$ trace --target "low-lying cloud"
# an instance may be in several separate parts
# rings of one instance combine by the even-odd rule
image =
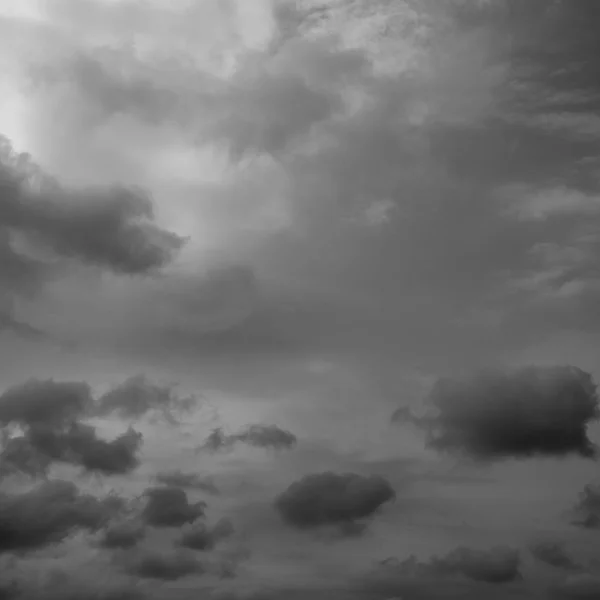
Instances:
[[[600,485],[588,484],[584,488],[580,494],[578,500],[573,509],[573,524],[589,529],[600,529]]]
[[[429,415],[418,418],[405,409],[398,410],[393,420],[413,422],[426,432],[428,446],[435,450],[462,454],[484,460],[527,457],[535,455],[562,456],[573,454],[588,458],[596,457],[597,449],[588,437],[587,426],[599,417],[597,388],[590,374],[576,367],[559,367],[527,367],[509,371],[485,371],[463,379],[442,379],[437,382],[428,398]]]
[[[219,489],[210,478],[203,477],[195,473],[187,473],[180,470],[159,472],[155,477],[157,483],[172,487],[179,487],[185,489],[189,489],[201,491],[214,495],[219,495]]]
[[[197,519],[204,516],[206,503],[201,501],[194,503],[189,502],[185,491],[178,487],[159,486],[146,489],[144,493],[147,501],[142,513],[142,517],[145,523],[154,527],[180,527],[188,523],[192,523]]]
[[[81,493],[72,482],[54,480],[43,483],[30,491],[14,494],[0,494],[0,554],[9,552],[16,553],[37,550],[62,541],[77,529],[96,531],[102,527],[111,516],[114,509],[110,502],[105,502],[93,496]]]
[[[382,477],[374,475],[367,476],[351,473],[339,474],[332,472],[324,472],[305,476],[291,485],[275,499],[275,507],[285,522],[295,527],[308,529],[326,525],[343,525],[372,517],[381,506],[395,498],[394,490],[388,481]]]
[[[184,527],[182,531],[181,536],[177,542],[180,546],[199,551],[205,551],[212,550],[221,540],[226,538],[233,534],[234,530],[233,525],[229,519],[223,518],[212,527],[207,526],[205,523],[197,523]]]
[[[254,424],[247,427],[236,433],[227,435],[223,432],[222,428],[216,428],[212,432],[198,449],[200,451],[204,450],[214,452],[226,450],[230,449],[238,443],[243,443],[252,447],[279,450],[293,448],[298,441],[294,434],[275,425],[266,425]]]

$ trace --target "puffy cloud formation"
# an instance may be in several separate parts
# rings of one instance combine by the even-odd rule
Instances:
[[[520,578],[520,555],[516,550],[504,547],[498,547],[488,550],[476,550],[464,547],[460,547],[441,557],[435,556],[428,561],[419,561],[416,557],[412,556],[402,561],[390,558],[380,563],[385,568],[407,576],[449,577],[459,575],[475,581],[494,583],[505,583]]]
[[[332,472],[324,472],[306,476],[290,485],[275,501],[275,507],[286,522],[297,528],[313,528],[325,525],[342,525],[370,517],[385,503],[395,498],[395,492],[389,482],[382,477],[374,475],[367,476],[351,473],[339,474]]]
[[[123,566],[128,573],[144,579],[157,579],[169,581],[176,580],[191,575],[204,573],[204,567],[198,560],[193,552],[183,549],[170,549],[163,551],[153,551],[145,550],[130,554],[125,553],[115,555],[115,561]]]
[[[89,385],[82,382],[56,382],[52,380],[39,380],[33,379],[5,390],[0,397],[0,425],[17,424],[22,426],[37,425],[63,425],[78,417],[91,407],[93,399]]]
[[[143,521],[149,525],[156,527],[180,527],[188,523],[192,523],[197,519],[204,516],[206,506],[206,502],[189,503],[186,492],[182,489],[177,487],[160,486],[146,489],[144,493],[147,501],[142,513]]]
[[[17,231],[60,256],[107,268],[117,273],[130,274],[148,273],[169,263],[184,242],[181,238],[158,227],[153,221],[153,206],[147,195],[140,190],[115,186],[73,190],[65,189],[44,174],[27,156],[14,153],[8,140],[3,136],[0,140],[0,231]],[[13,251],[6,253],[12,262],[29,261]],[[32,269],[43,267],[36,265]]]
[[[530,551],[535,559],[548,565],[555,568],[570,570],[571,569],[577,569],[578,565],[573,558],[568,552],[564,543],[558,542],[545,541],[536,543],[530,546]]]
[[[203,523],[195,523],[184,528],[178,543],[179,545],[190,549],[202,551],[212,550],[220,540],[230,536],[234,531],[233,525],[229,519],[223,518],[218,521],[212,528]]]
[[[157,483],[172,487],[177,487],[191,489],[206,492],[215,495],[219,494],[219,490],[212,480],[208,478],[204,478],[195,473],[186,473],[180,470],[159,472],[155,477]]]
[[[244,443],[252,447],[273,449],[277,450],[294,448],[298,440],[294,434],[275,425],[265,425],[256,424],[248,426],[235,434],[226,435],[221,428],[215,428],[199,448],[199,450],[206,450],[214,452],[221,450],[226,450],[231,448],[238,443]]]
[[[45,473],[52,462],[62,462],[82,467],[85,471],[108,475],[115,475],[127,473],[135,469],[139,464],[138,454],[143,440],[142,434],[130,428],[124,433],[109,441],[99,438],[95,427],[74,421],[68,426],[59,429],[41,425],[37,425],[27,429],[24,435],[9,440],[0,458],[2,464],[6,463],[8,469],[35,475]]]
[[[62,541],[77,529],[99,530],[111,516],[113,508],[110,502],[105,502],[93,496],[82,494],[72,482],[53,480],[44,483],[30,491],[16,494],[0,494],[0,553],[32,551]]]
[[[573,509],[574,515],[573,524],[586,528],[593,529],[600,528],[600,485],[587,484],[580,494],[578,501]]]
[[[597,449],[587,436],[587,425],[599,417],[597,390],[591,375],[576,367],[523,367],[510,372],[486,371],[465,379],[442,379],[437,382],[427,399],[432,414],[417,418],[404,409],[396,413],[395,420],[411,420],[426,431],[428,445],[435,450],[461,453],[480,459],[497,459],[538,455],[558,456],[574,454],[589,458],[595,457]]]
[[[153,384],[144,375],[138,375],[128,379],[101,396],[97,401],[94,411],[94,415],[101,416],[115,415],[123,419],[138,419],[151,411],[159,411],[170,423],[175,423],[175,414],[186,413],[194,409],[197,404],[197,400],[194,396],[180,397],[175,393],[172,387]]]
[[[104,548],[111,549],[121,548],[122,549],[130,548],[138,544],[145,537],[146,533],[145,527],[142,522],[132,518],[109,523],[103,530],[99,541],[99,545]]]

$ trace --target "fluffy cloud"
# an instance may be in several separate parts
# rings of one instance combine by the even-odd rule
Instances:
[[[574,516],[573,523],[582,527],[592,529],[600,528],[600,485],[587,484],[580,494],[577,502],[573,510]]]
[[[195,574],[198,575],[204,573],[204,567],[192,552],[182,549],[171,549],[159,551],[140,550],[131,554],[116,554],[114,558],[117,563],[121,564],[128,573],[144,579],[155,579],[171,581]]]
[[[258,448],[266,448],[279,450],[284,449],[291,449],[296,445],[297,439],[295,435],[289,431],[284,430],[275,425],[262,425],[257,424],[247,426],[237,433],[226,435],[220,427],[213,430],[199,450],[203,450],[216,451],[229,449],[239,442]]]
[[[9,440],[0,457],[1,461],[11,468],[34,475],[38,472],[44,472],[53,461],[62,462],[82,467],[86,472],[94,472],[106,475],[114,475],[128,473],[139,466],[138,454],[143,440],[142,434],[130,428],[124,433],[109,441],[98,437],[96,427],[78,422],[74,422],[64,428],[55,428],[42,425],[38,425],[28,428],[24,435]]]
[[[116,186],[106,188],[67,190],[46,176],[23,155],[15,155],[4,138],[0,166],[0,179],[2,183],[2,202],[0,210],[0,229],[19,232],[62,257],[75,259],[125,274],[147,273],[164,266],[171,261],[184,242],[179,237],[162,229],[153,223],[153,207],[151,201],[143,192]]]
[[[139,375],[130,378],[101,396],[97,401],[94,414],[100,416],[116,415],[122,419],[136,419],[140,418],[150,411],[159,411],[170,423],[176,423],[175,414],[188,413],[197,406],[197,400],[194,396],[180,397],[175,393],[172,387],[166,387],[151,383],[146,377]]]
[[[202,477],[195,473],[187,473],[180,470],[168,471],[159,472],[155,477],[156,482],[171,487],[179,487],[202,491],[215,495],[219,494],[219,490],[211,479]]]
[[[205,523],[195,523],[184,528],[178,542],[180,546],[195,550],[204,551],[213,549],[219,541],[231,535],[234,531],[232,523],[228,519],[223,518],[212,527],[208,527]]]
[[[100,546],[107,549],[115,549],[119,548],[124,549],[133,547],[143,540],[146,534],[145,528],[143,524],[137,520],[131,518],[124,520],[122,519],[108,524],[102,532],[99,542]]]
[[[294,527],[303,528],[313,528],[325,525],[341,525],[371,517],[385,503],[394,499],[395,493],[388,481],[378,476],[365,476],[351,473],[339,474],[332,472],[324,472],[305,476],[292,484],[275,499],[275,507],[285,521]]]
[[[535,559],[552,567],[569,570],[579,568],[573,557],[568,553],[564,543],[547,541],[534,544],[529,548]]]
[[[91,388],[84,382],[56,382],[52,380],[42,381],[33,379],[27,382],[12,387],[4,391],[0,397],[0,424],[4,425],[13,424],[24,426],[44,424],[49,426],[58,425],[63,425],[82,415],[92,404]]]
[[[0,552],[24,552],[39,549],[62,541],[77,529],[98,530],[111,517],[111,505],[90,495],[81,494],[73,483],[57,480],[42,483],[31,491],[14,494],[0,494]]]
[[[510,372],[486,371],[464,379],[442,379],[437,382],[427,399],[432,414],[417,418],[404,408],[395,414],[395,420],[409,420],[426,430],[428,445],[435,450],[462,453],[480,459],[497,459],[538,455],[557,456],[575,454],[588,458],[596,456],[596,448],[587,436],[587,425],[598,418],[598,399],[595,385],[590,374],[574,367],[525,367]]]
[[[147,502],[143,510],[142,517],[147,524],[156,527],[180,527],[185,524],[194,522],[197,519],[204,516],[204,510],[207,504],[203,502],[189,503],[186,493],[182,488],[165,486],[148,488],[144,494],[147,499]]]

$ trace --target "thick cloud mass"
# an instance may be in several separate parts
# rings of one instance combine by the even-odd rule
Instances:
[[[574,518],[573,523],[582,527],[592,529],[596,529],[600,528],[600,485],[595,485],[589,484],[584,487],[574,508]]]
[[[217,486],[208,478],[204,478],[195,473],[186,473],[179,470],[173,471],[166,471],[158,473],[155,478],[158,483],[168,486],[192,489],[206,492],[215,495],[220,494]]]
[[[351,473],[341,474],[330,472],[324,472],[306,476],[290,485],[291,486],[275,499],[275,506],[285,521],[298,528],[311,528],[331,524],[344,524],[372,516],[380,506],[394,498],[395,492],[387,480],[378,476],[365,476]]]
[[[232,523],[227,519],[223,518],[212,527],[209,527],[203,523],[196,523],[184,529],[178,542],[180,546],[195,550],[204,551],[213,549],[219,541],[231,535],[234,531]]]
[[[86,424],[75,422],[66,427],[60,428],[38,425],[28,428],[23,436],[10,439],[0,458],[2,462],[23,472],[34,474],[36,470],[43,473],[53,461],[81,466],[85,471],[110,475],[123,474],[134,470],[139,464],[138,454],[143,440],[142,435],[130,428],[124,433],[110,441],[99,438],[94,427]]]
[[[50,380],[42,381],[33,379],[27,382],[8,388],[0,397],[0,424],[5,425],[12,423],[22,425],[62,425],[78,417],[92,405],[91,388],[84,382],[57,382]]]
[[[0,494],[0,552],[20,552],[39,549],[51,544],[60,542],[70,535],[75,529],[82,528],[92,530],[98,530],[111,517],[111,505],[92,496],[80,494],[74,483],[56,480],[44,483],[31,491],[12,495]]]
[[[5,138],[0,157],[0,230],[15,230],[48,247],[59,255],[110,269],[118,273],[131,274],[145,273],[169,263],[184,242],[181,238],[160,228],[153,223],[153,207],[148,197],[139,190],[132,190],[117,186],[76,191],[64,189],[46,176],[23,155],[15,155]]]
[[[526,367],[510,372],[484,372],[463,380],[443,379],[438,381],[427,400],[435,414],[421,418],[407,417],[426,430],[428,445],[436,450],[463,453],[479,459],[496,459],[537,455],[557,456],[575,454],[590,458],[596,456],[596,448],[587,436],[587,425],[598,418],[598,399],[591,375],[575,367]]]
[[[124,549],[132,547],[145,538],[146,532],[143,524],[133,518],[127,520],[122,520],[110,523],[102,532],[101,538],[99,542],[100,546],[109,549],[113,549],[120,548]]]
[[[535,559],[548,565],[555,568],[571,570],[579,567],[574,559],[569,554],[563,543],[555,542],[540,542],[531,546],[530,550]]]
[[[167,420],[174,423],[175,419],[174,413],[185,413],[191,411],[197,404],[197,400],[194,396],[182,397],[177,396],[171,387],[162,387],[151,383],[143,376],[139,375],[130,378],[100,397],[97,402],[95,413],[99,416],[105,416],[113,414],[123,419],[138,419],[153,410],[160,411]]]
[[[204,515],[205,503],[201,502],[190,504],[184,490],[177,487],[165,487],[148,488],[145,492],[147,502],[142,515],[145,522],[149,525],[156,527],[180,527],[187,523],[191,523]]]
[[[235,434],[226,435],[220,427],[213,430],[199,450],[217,451],[230,449],[238,443],[243,443],[254,447],[278,450],[294,448],[298,440],[294,434],[275,425],[265,425],[256,424],[248,426]]]
[[[195,574],[202,574],[205,570],[193,553],[184,549],[175,549],[160,552],[156,551],[141,551],[135,554],[128,556],[123,556],[123,564],[125,569],[128,573],[142,578],[155,579],[170,581],[179,579],[183,577]]]

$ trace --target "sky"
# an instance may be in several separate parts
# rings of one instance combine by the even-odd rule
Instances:
[[[263,600],[283,597],[348,599],[597,598],[600,593],[600,481],[598,477],[600,301],[600,86],[598,79],[600,4],[592,0],[23,0],[0,4],[0,598],[35,600],[62,598]]]

